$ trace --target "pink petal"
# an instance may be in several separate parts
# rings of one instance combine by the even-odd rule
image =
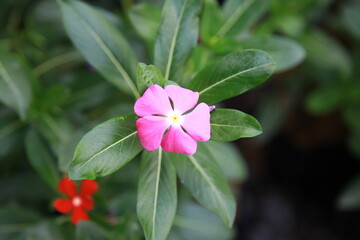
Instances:
[[[166,121],[166,117],[154,116],[147,116],[142,118],[141,118],[136,121],[136,125],[141,144],[146,150],[151,151],[156,150],[160,146],[163,135],[165,131],[169,126]]]
[[[147,89],[143,95],[143,96],[138,99],[135,104],[134,109],[135,113],[139,116],[148,116],[157,114],[162,115],[166,115],[169,111],[173,110],[170,103],[169,98],[165,90],[158,85],[153,85]]]
[[[197,147],[197,143],[191,136],[187,134],[179,127],[180,128],[171,127],[167,133],[165,135],[162,140],[161,145],[164,151],[169,152],[182,153],[190,155],[193,155],[196,151]]]
[[[193,108],[197,103],[199,98],[199,94],[198,92],[194,92],[190,90],[174,85],[169,85],[165,87],[165,90],[168,95],[172,101],[174,105],[174,109],[179,111],[182,114],[187,111]]]
[[[200,103],[193,111],[188,114],[184,115],[184,122],[182,126],[187,132],[193,138],[198,141],[206,141],[210,139],[210,109],[208,105],[204,103]]]

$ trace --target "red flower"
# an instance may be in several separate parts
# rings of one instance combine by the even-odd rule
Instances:
[[[69,179],[67,176],[61,179],[58,185],[58,190],[62,193],[68,196],[70,198],[58,198],[53,204],[54,208],[58,211],[62,213],[67,213],[71,212],[71,220],[75,225],[81,220],[89,220],[88,214],[85,212],[93,209],[93,200],[91,195],[95,193],[98,189],[98,185],[95,181],[91,180],[83,180],[81,184],[80,190],[79,194],[76,190],[76,186],[74,181]]]

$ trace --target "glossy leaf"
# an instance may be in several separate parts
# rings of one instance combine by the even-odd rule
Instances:
[[[159,32],[156,41],[155,46],[154,63],[161,71],[164,74],[165,80],[172,80],[178,82],[181,80],[183,69],[193,49],[197,44],[199,28],[198,24],[199,22],[198,15],[201,9],[202,4],[202,0],[167,0],[164,4]]]
[[[224,17],[226,19],[220,29],[218,30],[217,35],[218,37],[231,36],[235,36],[243,32],[252,24],[264,13],[268,6],[269,0],[229,0],[225,3],[223,11]]]
[[[18,113],[21,118],[24,118],[27,112],[30,103],[32,98],[30,79],[21,65],[19,61],[13,56],[11,54],[4,46],[0,45],[0,101],[9,107],[14,109]]]
[[[276,64],[276,68],[275,71],[278,72],[284,71],[294,67],[303,61],[305,56],[305,52],[301,45],[294,41],[288,38],[276,36],[272,36],[267,38],[256,38],[254,37],[247,39],[241,41],[241,45],[245,48],[250,49],[258,49],[263,50],[269,54],[272,57]]]
[[[27,153],[30,164],[51,188],[56,191],[58,182],[59,182],[60,178],[56,168],[55,160],[38,135],[34,130],[30,130],[26,136],[25,140]]]
[[[199,145],[204,145],[209,152],[222,170],[227,178],[227,179],[232,180],[239,181],[243,181],[248,177],[248,172],[246,164],[243,158],[237,149],[236,146],[231,143],[227,143],[212,141],[205,142],[198,142]]]
[[[149,87],[155,84],[162,86],[164,86],[165,82],[164,78],[161,73],[160,70],[153,65],[147,65],[143,63],[139,63],[138,65],[137,74],[137,83],[139,91],[141,94]]]
[[[135,126],[135,119],[132,115],[126,117],[117,117],[99,125],[90,131],[82,138],[77,147],[74,156],[74,158],[70,166],[69,173],[70,178],[75,180],[84,179],[94,179],[99,176],[107,176],[123,166],[137,155],[142,149]]]
[[[224,222],[226,226],[231,227],[233,223],[236,212],[236,203],[225,177],[223,173],[209,152],[208,149],[201,145],[199,145],[195,155],[190,155],[170,153],[168,154],[168,158],[174,163],[176,170],[181,181],[191,193],[197,201],[210,210],[218,214]]]
[[[236,96],[253,88],[265,81],[273,72],[275,64],[270,56],[261,50],[245,50],[232,53],[227,55],[216,62],[206,67],[195,76],[193,80],[189,83],[188,88],[195,91],[199,91],[200,95],[199,102],[206,102],[207,104],[211,104]]]
[[[82,2],[73,0],[66,2],[61,1],[61,7],[64,25],[70,38],[76,47],[83,55],[88,62],[106,79],[120,89],[131,93],[136,97],[140,97],[136,88],[135,81],[136,64],[137,62],[134,52],[126,40],[122,35],[104,15],[102,12]]]
[[[249,137],[253,137],[259,135],[262,131],[261,126],[257,120],[253,117],[240,111],[231,109],[222,109],[216,108],[211,114],[210,125],[211,123],[211,140],[220,141],[232,141],[236,140],[240,138]]]
[[[138,195],[137,212],[139,219],[144,231],[147,240],[166,240],[175,216],[177,203],[176,177],[176,173],[174,168],[167,158],[165,160],[161,149],[152,152],[146,151],[143,152],[140,169],[140,174]]]

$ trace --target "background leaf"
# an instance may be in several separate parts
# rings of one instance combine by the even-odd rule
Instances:
[[[9,107],[14,109],[19,114],[21,118],[24,118],[27,112],[32,96],[31,90],[30,79],[23,68],[20,63],[4,46],[0,44],[0,99],[3,103]]]
[[[276,67],[275,71],[278,72],[284,71],[294,67],[303,61],[305,57],[305,51],[300,44],[289,38],[274,36],[265,38],[253,37],[245,39],[241,41],[241,45],[245,48],[250,49],[259,49],[264,51],[270,55],[276,63]]]
[[[137,62],[134,52],[126,40],[122,35],[102,13],[96,9],[82,2],[76,1],[69,1],[67,2],[61,2],[61,7],[64,25],[70,38],[78,50],[82,53],[85,58],[94,68],[100,72],[103,77],[123,91],[130,92],[136,97],[140,97],[135,85],[136,62]]]
[[[211,112],[211,117],[210,121],[211,127],[211,140],[220,141],[232,141],[236,140],[240,138],[249,137],[253,137],[259,135],[262,131],[261,126],[257,120],[253,117],[240,111],[231,109],[222,109],[217,108]]]
[[[245,30],[252,24],[264,13],[268,6],[269,0],[229,0],[225,2],[223,10],[224,18],[226,19],[220,29],[218,30],[217,35],[218,37],[231,36],[235,36],[241,33]]]
[[[69,173],[69,177],[74,180],[85,179],[94,179],[99,176],[107,176],[123,166],[137,155],[142,149],[135,126],[135,121],[134,117],[130,116],[128,117],[117,117],[99,125],[90,131],[82,138],[77,147],[75,152],[73,161],[70,166]]]
[[[98,225],[90,221],[80,221],[76,226],[76,235],[75,239],[78,240],[105,240],[109,239],[108,237],[108,233],[102,228]]]
[[[181,80],[183,69],[193,49],[197,44],[199,28],[198,24],[199,22],[198,15],[201,9],[202,4],[202,0],[166,0],[162,12],[162,17],[158,35],[156,41],[155,46],[154,63],[162,72],[164,74],[165,80],[172,80],[178,82]]]
[[[174,163],[176,170],[181,181],[191,193],[197,201],[207,208],[219,215],[227,226],[231,227],[233,223],[236,211],[236,203],[225,177],[223,173],[207,149],[203,145],[199,145],[195,155],[190,155],[170,153],[167,154],[168,158]]]
[[[166,240],[175,216],[177,202],[176,173],[174,168],[171,164],[168,159],[164,159],[162,150],[152,151],[153,152],[145,151],[143,152],[140,169],[139,187],[138,194],[137,213],[145,234],[147,240]]]
[[[232,230],[224,226],[219,217],[213,213],[190,201],[181,205],[177,214],[175,218],[173,231],[170,235],[169,240],[194,240],[192,239],[201,240],[228,240],[233,239],[234,235]]]
[[[209,152],[212,156],[212,159],[214,159],[222,170],[225,175],[229,180],[233,180],[242,182],[247,178],[248,174],[248,170],[245,162],[243,158],[239,152],[234,144],[212,141],[208,141],[206,142],[198,142],[199,145],[203,145]]]
[[[195,76],[193,80],[189,83],[188,88],[194,91],[198,91],[200,94],[199,102],[205,102],[208,104],[212,104],[238,95],[246,91],[255,87],[265,81],[273,72],[275,65],[271,57],[261,50],[245,50],[232,53],[227,55],[216,62],[206,67]]]
[[[38,135],[34,130],[30,130],[27,134],[25,139],[26,145],[26,149],[29,161],[31,165],[38,173],[49,186],[57,193],[57,185],[60,179],[59,175],[56,168],[55,160]]]
[[[129,18],[137,33],[145,40],[150,51],[152,52],[154,48],[155,41],[157,34],[161,17],[161,12],[159,8],[152,5],[152,4],[144,2],[134,5],[129,9],[128,14]]]

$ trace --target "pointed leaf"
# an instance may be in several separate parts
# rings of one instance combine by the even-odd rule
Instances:
[[[249,137],[253,137],[259,135],[262,131],[261,126],[257,120],[253,117],[240,111],[231,109],[220,109],[216,108],[211,114],[211,120],[210,118],[211,126],[211,140],[220,141],[233,141],[240,138]]]
[[[153,65],[147,65],[143,63],[139,63],[138,65],[137,74],[137,83],[139,91],[141,94],[149,87],[155,84],[157,84],[161,86],[164,86],[165,82],[164,78],[161,73],[160,70]]]
[[[162,149],[153,152],[145,151],[143,152],[140,170],[139,188],[138,193],[137,213],[145,234],[147,240],[166,240],[175,216],[177,203],[176,177],[176,173],[174,168],[169,161],[163,157]]]
[[[28,132],[25,140],[27,153],[30,164],[50,187],[57,192],[57,185],[60,179],[60,177],[56,169],[55,160],[40,138],[38,134],[33,130]]]
[[[265,81],[273,72],[275,65],[271,57],[261,50],[246,50],[232,53],[227,55],[216,62],[206,67],[195,76],[193,80],[189,83],[188,88],[195,91],[199,91],[200,95],[199,102],[206,102],[207,104],[211,104],[236,96],[245,92],[248,90],[253,88]]]
[[[102,12],[82,2],[72,0],[67,2],[61,2],[61,7],[64,25],[69,36],[77,49],[83,54],[85,58],[95,69],[99,71],[102,76],[120,89],[132,93],[136,97],[140,97],[135,85],[136,59],[135,55],[129,44],[119,31],[117,31],[113,24],[104,16]]]
[[[162,18],[158,34],[155,45],[155,54],[154,59],[155,65],[161,70],[165,77],[165,80],[172,80],[178,82],[181,80],[182,73],[186,62],[190,56],[193,49],[197,44],[199,28],[198,23],[199,22],[198,17],[202,4],[202,0],[166,0],[162,13]]]
[[[176,170],[181,181],[187,188],[198,202],[210,210],[218,214],[229,228],[232,226],[236,212],[236,202],[223,173],[214,160],[213,157],[203,145],[199,145],[195,155],[188,155],[171,153],[167,154],[168,158],[174,163]]]
[[[0,101],[9,107],[14,109],[18,113],[21,118],[24,118],[28,109],[29,104],[31,100],[31,91],[30,80],[25,71],[21,65],[14,56],[13,56],[6,50],[4,46],[0,45]]]
[[[105,176],[110,174],[122,167],[137,155],[142,149],[137,133],[135,125],[135,117],[131,116],[125,117],[117,117],[99,125],[86,134],[81,140],[78,145],[75,152],[73,161],[70,166],[69,173],[70,178],[75,180],[84,179],[94,179],[99,176]]]

